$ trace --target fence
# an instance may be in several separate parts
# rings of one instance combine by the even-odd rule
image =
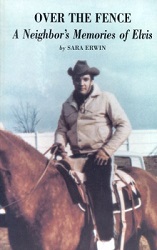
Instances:
[[[157,155],[157,130],[133,130],[133,131],[130,137],[129,138],[129,149],[130,151],[134,151],[142,154],[143,155]]]
[[[146,156],[151,155],[157,155],[157,130],[133,130],[132,133],[129,138],[119,149],[119,150],[124,151],[129,151],[138,153]],[[17,134],[30,144],[42,153],[43,153],[53,144],[54,140],[54,132],[49,132],[41,133],[35,132],[37,133],[23,133]]]

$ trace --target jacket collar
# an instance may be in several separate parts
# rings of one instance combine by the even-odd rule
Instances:
[[[91,92],[91,97],[95,97],[100,95],[101,94],[101,90],[100,89],[96,83],[94,83],[94,88],[92,94]]]

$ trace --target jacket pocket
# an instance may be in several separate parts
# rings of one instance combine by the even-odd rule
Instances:
[[[112,129],[108,126],[105,125],[105,127],[103,126],[97,128],[97,134],[100,141],[104,143],[108,141],[110,138],[112,134]]]

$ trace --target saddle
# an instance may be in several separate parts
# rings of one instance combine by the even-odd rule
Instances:
[[[125,167],[120,169],[115,165],[114,166],[114,172],[112,178],[112,183],[111,187],[112,193],[113,209],[114,213],[121,213],[122,208],[122,204],[121,203],[123,198],[124,206],[123,208],[125,212],[127,212],[138,208],[142,205],[141,204],[140,194],[136,186],[135,180],[127,173],[125,171]],[[85,194],[84,185],[83,185],[86,181],[86,177],[84,172],[83,174],[83,169],[86,159],[82,158],[78,158],[80,159],[70,159],[70,162],[65,160],[61,160],[56,163],[56,166],[58,170],[62,175],[66,183],[69,193],[74,204],[83,203],[88,205],[89,204],[88,199]],[[130,169],[128,172],[131,171]]]
[[[120,238],[120,250],[123,250],[124,246],[124,242],[126,227],[127,226],[125,217],[127,212],[133,211],[134,219],[135,224],[136,222],[135,217],[135,213],[134,213],[137,208],[141,207],[141,203],[140,194],[136,186],[135,180],[127,173],[124,170],[126,169],[119,169],[115,164],[112,177],[111,184],[112,195],[113,207],[113,215],[120,212],[122,228]],[[94,216],[92,213],[92,209],[90,208],[90,203],[89,198],[87,194],[85,185],[86,181],[86,177],[83,172],[83,168],[87,159],[78,159],[73,159],[69,161],[63,160],[57,162],[56,166],[58,170],[63,176],[70,194],[72,200],[74,204],[83,204],[86,206],[81,210],[86,211],[89,207],[90,209],[92,221]],[[93,221],[94,226],[95,221]]]

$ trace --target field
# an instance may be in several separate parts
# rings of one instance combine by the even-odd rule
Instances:
[[[157,156],[152,156],[154,157],[144,157],[144,159],[147,171],[151,173],[156,176],[157,176]],[[7,233],[7,229],[5,228],[0,228],[0,250],[11,250],[11,249],[9,245]],[[142,246],[141,245],[141,250],[149,250],[149,248],[145,239],[143,238],[141,242]]]

